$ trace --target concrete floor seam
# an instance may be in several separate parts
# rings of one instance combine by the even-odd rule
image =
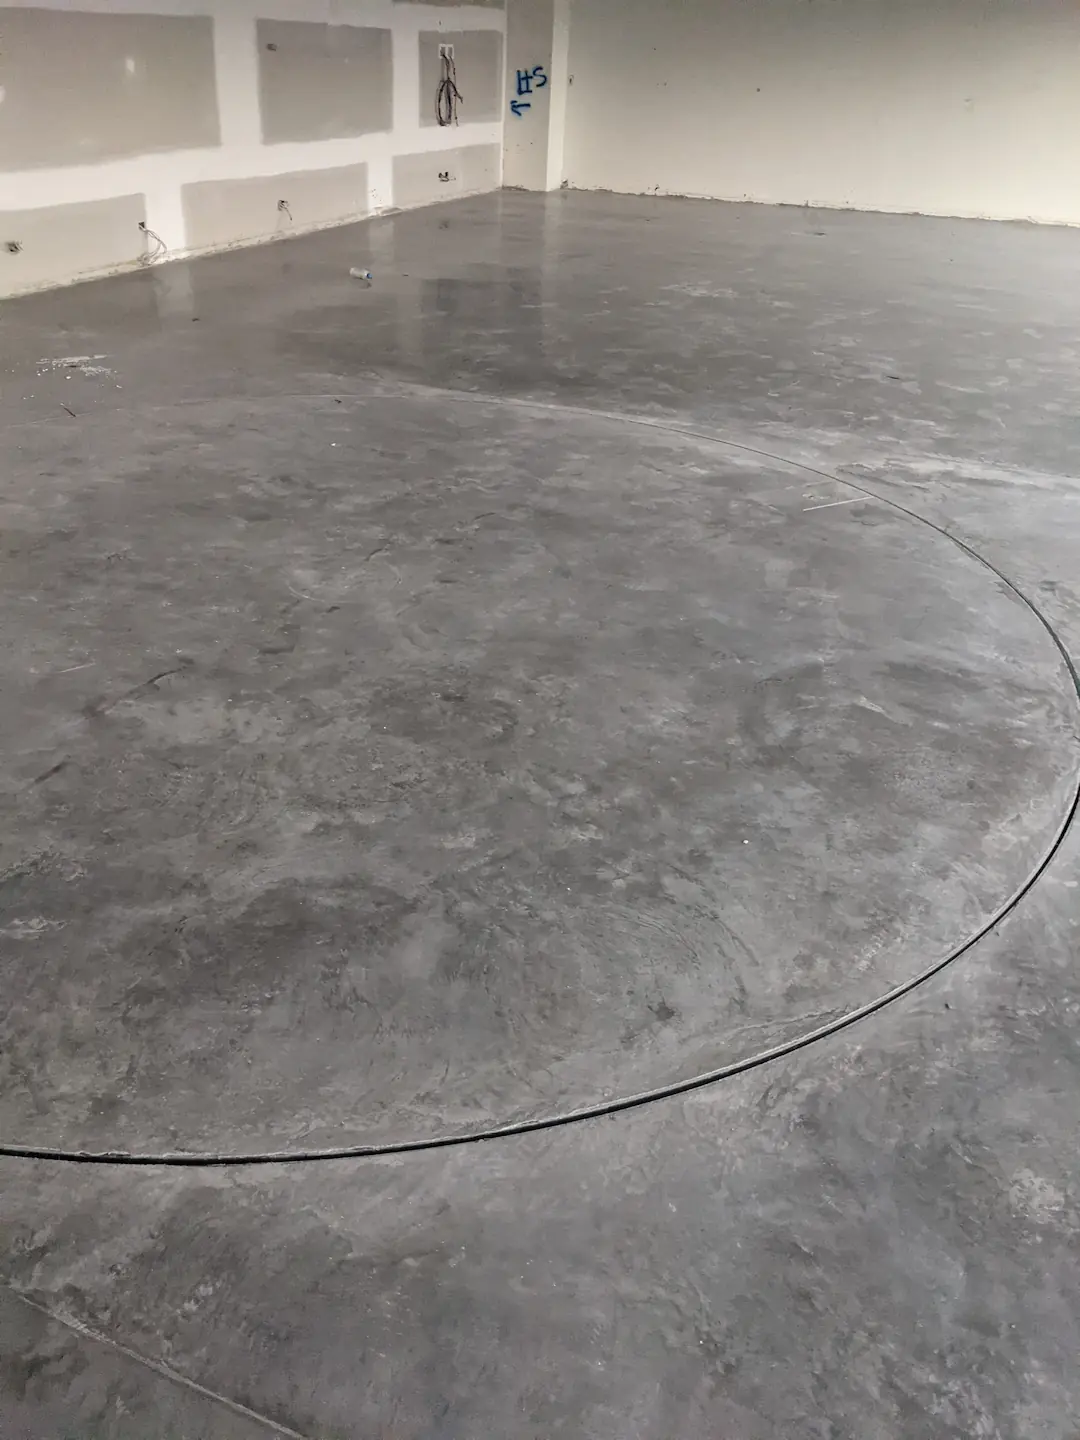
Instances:
[[[554,1115],[543,1116],[460,1134],[436,1135],[421,1139],[305,1150],[201,1153],[96,1151],[0,1144],[0,1154],[10,1158],[41,1159],[86,1164],[186,1167],[239,1166],[369,1158],[434,1150],[523,1135],[614,1115],[704,1088],[813,1046],[861,1022],[918,989],[970,951],[1005,919],[1033,889],[1055,857],[1080,809],[1080,769],[1072,781],[1071,798],[1045,853],[1018,887],[977,930],[917,974],[826,1023],[729,1064],[677,1082]],[[929,528],[992,574],[1032,615],[1050,639],[1069,679],[1073,699],[1080,705],[1080,675],[1064,643],[1046,614],[1017,584],[970,545],[926,517],[855,482],[771,452],[694,429],[644,417],[464,392],[408,387],[408,393],[419,396],[436,393],[443,398],[490,405],[517,407],[639,426],[758,456],[796,471],[838,484]],[[338,398],[329,393],[297,397],[312,400]]]
[[[175,1386],[188,1391],[235,1415],[254,1422],[271,1434],[290,1440],[310,1440],[299,1432],[255,1411],[226,1395],[207,1387],[167,1365],[71,1317],[41,1304],[11,1284],[3,1287],[24,1305],[45,1319],[70,1331],[81,1339],[114,1352],[161,1377]]]

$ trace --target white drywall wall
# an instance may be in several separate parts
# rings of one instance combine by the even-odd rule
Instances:
[[[3,7],[148,15],[211,15],[213,22],[221,144],[213,147],[132,156],[97,164],[10,170],[0,173],[0,212],[20,212],[136,194],[145,195],[146,221],[174,258],[188,252],[181,192],[183,185],[203,181],[223,181],[366,164],[369,184],[367,214],[394,207],[393,166],[395,156],[458,151],[467,146],[502,145],[502,121],[468,123],[442,128],[420,124],[419,41],[420,31],[484,29],[505,30],[505,11],[490,4],[394,3],[390,0],[3,0]],[[392,31],[394,76],[393,129],[384,132],[301,143],[265,144],[261,139],[256,28],[258,18],[384,27]]]
[[[874,210],[1080,223],[1080,4],[1071,0],[573,0],[564,174],[572,187]]]
[[[566,105],[571,0],[507,0],[506,75],[507,100],[504,135],[503,179],[506,186],[538,191],[557,189],[563,179]]]

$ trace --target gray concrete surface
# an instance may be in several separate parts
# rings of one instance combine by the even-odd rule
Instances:
[[[3,1048],[0,1131],[9,1147],[217,1157],[452,1140],[415,1154],[186,1168],[4,1158],[5,1434],[472,1437],[1075,1437],[1080,1427],[1075,953],[1080,870],[1071,821],[1078,766],[1075,424],[1080,238],[1064,231],[603,197],[499,195],[8,304],[0,337],[5,434],[2,700]],[[630,1110],[483,1141],[486,1127],[564,1117],[735,1063],[737,1074]],[[933,975],[845,1029],[842,1018],[956,955]]]

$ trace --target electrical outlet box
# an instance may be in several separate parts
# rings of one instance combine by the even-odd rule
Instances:
[[[453,62],[455,58],[454,51],[454,45],[451,43],[439,43],[439,57],[448,59]]]

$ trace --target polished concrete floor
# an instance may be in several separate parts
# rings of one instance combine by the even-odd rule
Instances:
[[[5,1002],[0,1018],[0,1431],[7,1436],[491,1440],[1075,1439],[1080,1432],[1080,978],[1080,844],[1072,828],[1080,769],[1080,429],[1080,234],[1050,229],[614,197],[504,194],[8,303],[1,318],[0,952]]]

